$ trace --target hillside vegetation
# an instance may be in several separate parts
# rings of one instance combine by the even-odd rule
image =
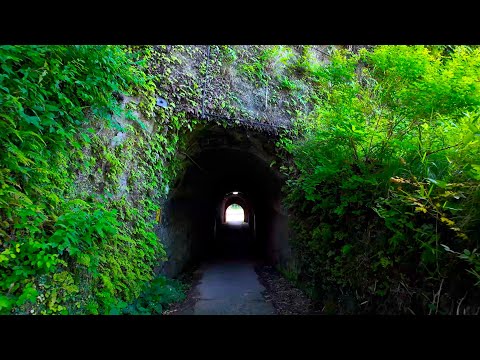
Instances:
[[[252,55],[240,47],[248,62],[240,64],[234,47],[224,46],[213,49],[210,71],[221,79],[223,70],[230,83],[244,89],[245,103],[250,93],[265,95],[265,101],[252,102],[250,115],[262,108],[288,115],[292,126],[284,131],[278,141],[278,154],[282,161],[270,164],[285,173],[284,201],[290,217],[290,242],[294,256],[289,266],[281,269],[286,277],[305,289],[328,313],[425,314],[477,314],[480,310],[480,48],[473,46],[375,46],[353,51],[337,49],[329,51],[327,62],[319,62],[307,45],[298,54],[283,46],[263,47]],[[0,314],[161,314],[166,305],[184,298],[184,284],[158,274],[158,266],[166,260],[164,245],[154,229],[161,219],[161,203],[182,166],[177,152],[185,136],[197,123],[202,84],[193,71],[183,81],[175,67],[191,52],[193,57],[185,63],[192,69],[194,56],[204,59],[200,48],[182,47],[171,52],[167,46],[20,46],[0,46]],[[231,93],[212,97],[214,105],[235,114]],[[157,96],[169,90],[173,99],[167,108],[155,107]],[[248,87],[237,79],[242,77],[259,85]],[[175,108],[182,98],[189,100],[186,106]],[[273,107],[275,99],[283,99],[282,106]],[[206,73],[206,64],[196,66]]]

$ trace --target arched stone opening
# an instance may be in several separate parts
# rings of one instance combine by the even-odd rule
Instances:
[[[185,171],[179,175],[171,191],[165,210],[165,221],[161,235],[165,241],[169,259],[165,265],[165,272],[172,274],[178,273],[189,262],[197,263],[216,259],[226,253],[231,257],[247,257],[260,260],[271,264],[283,263],[289,256],[287,216],[281,207],[281,188],[285,179],[269,165],[275,160],[275,139],[270,136],[237,128],[224,128],[219,126],[211,125],[192,133],[187,142],[184,159],[187,164]],[[235,230],[225,225],[225,210],[234,202],[244,209],[244,226]]]

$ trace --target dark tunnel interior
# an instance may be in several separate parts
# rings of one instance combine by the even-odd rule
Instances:
[[[186,160],[188,164],[184,173],[180,175],[168,202],[168,213],[171,242],[170,248],[172,265],[181,268],[187,263],[193,264],[220,259],[249,259],[262,261],[271,264],[276,264],[288,255],[288,239],[287,218],[281,208],[281,188],[284,180],[269,164],[275,159],[274,140],[267,135],[253,134],[246,131],[210,127],[194,134]],[[245,212],[245,223],[232,225],[225,222],[225,209],[233,203],[240,205]]]

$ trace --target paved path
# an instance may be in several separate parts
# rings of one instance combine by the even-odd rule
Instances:
[[[273,315],[276,313],[271,303],[266,302],[261,293],[265,288],[260,284],[252,263],[239,261],[225,261],[206,265],[201,269],[202,273],[202,277],[196,287],[196,291],[198,295],[193,311],[193,315]]]

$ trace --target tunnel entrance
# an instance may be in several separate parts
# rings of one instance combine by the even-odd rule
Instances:
[[[188,264],[209,261],[224,257],[233,258],[247,258],[273,264],[281,263],[289,257],[287,217],[281,206],[281,188],[285,179],[269,165],[275,160],[278,161],[275,154],[275,136],[241,128],[227,128],[208,124],[194,130],[190,135],[180,155],[186,163],[185,171],[177,177],[165,207],[165,220],[163,237],[169,261],[164,264],[164,272],[174,276]],[[234,222],[230,221],[230,209],[234,209],[237,217]],[[243,222],[240,214],[243,209]]]

